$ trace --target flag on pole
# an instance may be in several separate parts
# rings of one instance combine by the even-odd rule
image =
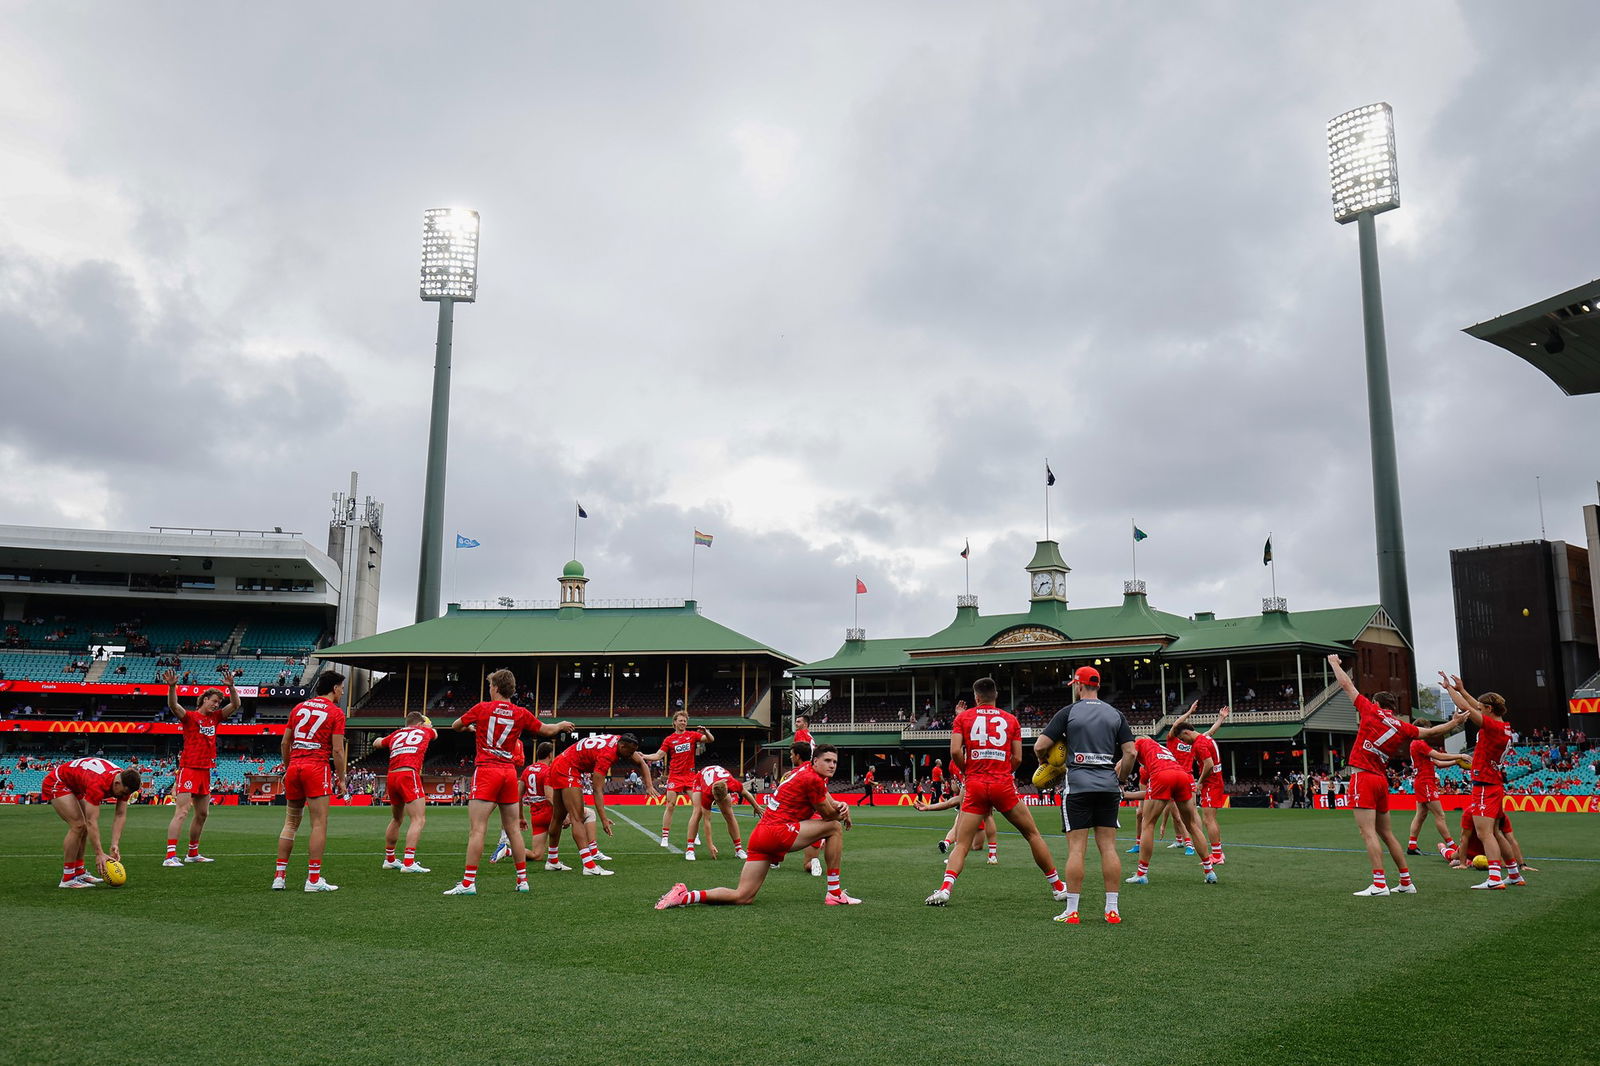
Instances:
[[[1264,566],[1269,564],[1273,561],[1272,552],[1271,534],[1269,534],[1264,547],[1262,562]]]
[[[581,506],[581,502],[576,503],[577,517],[586,519],[588,515],[585,509]]]
[[[694,544],[697,548],[701,546],[708,547],[712,546],[713,536],[702,532],[697,529],[694,532]]]
[[[1056,478],[1047,461],[1046,466],[1046,472],[1047,476],[1046,483],[1047,487],[1053,486],[1056,482]]]
[[[459,549],[474,548],[480,546],[480,542],[457,533],[455,547]]]
[[[1135,525],[1133,528],[1133,539],[1137,544],[1137,542],[1148,538],[1148,534]]]
[[[867,593],[867,587],[861,579],[857,576],[856,581],[856,594],[858,595]]]
[[[964,542],[964,547],[960,555],[961,558],[968,559],[970,554],[970,541],[968,540]]]

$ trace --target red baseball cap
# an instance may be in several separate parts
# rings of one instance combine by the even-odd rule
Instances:
[[[1091,666],[1082,666],[1076,669],[1072,677],[1072,683],[1090,687],[1098,687],[1100,683],[1100,675],[1097,669]]]

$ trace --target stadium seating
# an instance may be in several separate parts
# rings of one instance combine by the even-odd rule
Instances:
[[[87,653],[77,655],[23,651],[0,652],[0,669],[7,680],[63,681],[84,681],[84,672],[68,669],[75,659],[80,662],[88,661]]]
[[[239,642],[240,651],[253,654],[259,650],[262,654],[280,656],[300,656],[317,647],[323,634],[320,624],[314,622],[292,621],[277,619],[260,619],[249,622]]]

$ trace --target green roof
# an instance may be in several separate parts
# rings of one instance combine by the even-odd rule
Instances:
[[[899,749],[907,745],[899,731],[891,732],[826,732],[815,734],[817,743],[827,743],[841,749],[883,748]],[[793,745],[793,734],[785,738],[762,745],[765,750],[786,750]],[[943,745],[949,746],[946,740]]]
[[[451,604],[447,615],[319,651],[319,658],[376,669],[392,669],[406,661],[422,658],[504,658],[517,656],[572,655],[617,657],[633,655],[769,655],[795,666],[800,661],[702,616],[695,607],[581,608],[464,610]]]
[[[570,561],[564,566],[562,576],[566,578],[572,578],[583,577],[585,573],[584,567],[577,559]]]
[[[1214,736],[1217,741],[1230,742],[1276,740],[1288,740],[1298,736],[1302,730],[1302,724],[1298,722],[1282,722],[1278,723],[1224,724]]]

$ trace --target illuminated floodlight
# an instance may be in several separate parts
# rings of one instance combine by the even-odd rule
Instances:
[[[476,294],[479,229],[479,213],[468,208],[433,208],[424,212],[423,250],[421,270],[421,299],[433,301],[446,300],[474,303]]]
[[[1378,213],[1399,207],[1398,174],[1392,108],[1386,103],[1377,103],[1349,111],[1330,120],[1327,127],[1329,164],[1335,220],[1346,224],[1362,213]]]

